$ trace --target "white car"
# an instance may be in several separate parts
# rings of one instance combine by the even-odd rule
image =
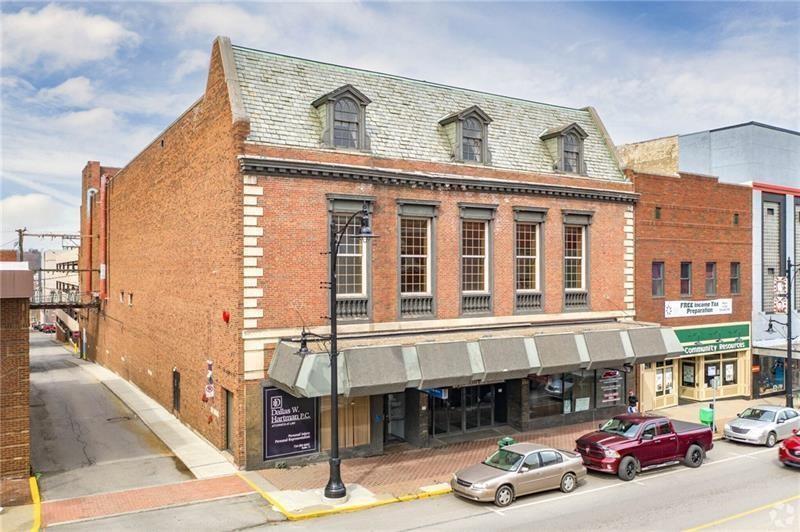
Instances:
[[[746,409],[730,422],[724,425],[724,437],[729,440],[773,447],[778,441],[790,437],[794,429],[800,429],[800,411],[792,408],[768,405],[761,405]]]

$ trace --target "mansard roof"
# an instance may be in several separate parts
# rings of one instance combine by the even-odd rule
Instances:
[[[496,168],[552,174],[554,160],[540,137],[543,131],[569,124],[576,124],[587,136],[584,142],[584,154],[588,177],[611,180],[625,180],[612,149],[613,145],[592,108],[577,109],[546,104],[375,72],[307,60],[235,46],[231,46],[244,108],[251,121],[247,142],[314,149],[322,148],[321,138],[325,125],[313,104],[342,90],[355,91],[372,101],[365,109],[366,132],[370,139],[370,151],[373,156],[445,163],[452,163],[452,140],[440,123],[443,118],[469,110],[478,111],[492,119],[488,132],[488,146],[491,152],[491,166]]]

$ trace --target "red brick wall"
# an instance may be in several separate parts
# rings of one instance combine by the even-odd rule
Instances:
[[[0,302],[0,479],[27,478],[30,473],[29,389],[29,302],[25,299],[10,299],[2,298]]]
[[[100,312],[84,312],[82,327],[86,327],[88,356],[130,380],[168,409],[172,409],[172,369],[177,368],[181,375],[181,399],[180,418],[218,447],[224,447],[224,387],[235,394],[233,454],[239,463],[243,461],[244,405],[241,381],[242,359],[242,184],[235,153],[242,133],[234,130],[219,50],[214,46],[206,95],[113,178],[108,187],[108,299]],[[213,361],[217,396],[211,404],[202,402],[207,359]],[[98,268],[97,239],[93,239],[93,268]],[[96,234],[98,208],[94,209],[92,232]],[[223,323],[222,311],[231,312],[230,324]],[[82,254],[82,268],[88,260],[88,254]],[[219,412],[220,417],[212,416],[212,407]],[[133,294],[133,305],[128,304],[129,294]],[[92,181],[84,178],[85,187]],[[126,295],[121,304],[120,292]]]
[[[563,307],[563,243],[561,209],[591,210],[595,212],[590,231],[590,291],[591,311],[624,310],[624,214],[627,204],[517,195],[425,190],[403,187],[298,178],[260,177],[257,185],[264,187],[264,195],[258,199],[266,214],[260,219],[266,237],[264,255],[257,264],[265,270],[260,282],[266,296],[262,303],[264,318],[259,321],[259,328],[300,326],[298,316],[292,309],[297,309],[308,325],[321,325],[327,322],[320,317],[328,314],[328,292],[318,288],[320,281],[327,281],[327,256],[319,253],[327,250],[328,193],[375,196],[373,230],[381,237],[372,241],[373,317],[376,322],[397,321],[398,217],[397,199],[435,200],[440,202],[435,235],[437,317],[442,319],[459,317],[460,290],[459,279],[460,202],[497,204],[493,235],[493,295],[495,316],[512,315],[514,310],[514,229],[513,206],[535,206],[549,209],[544,228],[542,281],[545,291],[545,313],[560,313]]]
[[[751,189],[743,186],[720,184],[716,178],[686,174],[677,177],[653,175],[629,172],[637,192],[641,195],[635,213],[636,311],[639,320],[659,322],[672,326],[699,325],[724,321],[751,321],[751,244],[752,240]],[[733,299],[733,315],[664,319],[664,300],[680,300],[680,262],[692,262],[692,296],[686,300],[700,300],[729,297]],[[653,261],[663,261],[665,265],[665,297],[657,298],[652,296],[651,283],[652,279],[651,266]],[[705,295],[705,262],[717,262],[717,293],[714,297]],[[741,266],[740,295],[730,295],[730,262],[739,262]],[[661,207],[661,219],[655,219],[655,206]],[[739,225],[733,223],[734,213],[739,214]]]

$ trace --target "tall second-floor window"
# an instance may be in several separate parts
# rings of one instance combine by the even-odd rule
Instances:
[[[564,228],[564,271],[565,289],[570,290],[585,290],[585,226],[567,225]]]
[[[739,262],[730,262],[730,294],[740,294],[741,284],[740,280],[741,274],[741,268]]]
[[[538,280],[538,224],[532,223],[516,223],[516,246],[515,257],[516,279],[516,291],[539,291]]]
[[[681,296],[691,296],[692,292],[692,262],[681,262],[680,269],[680,292]]]
[[[487,237],[488,223],[484,221],[468,220],[462,220],[462,292],[488,292],[488,270]]]
[[[400,286],[401,294],[425,294],[430,293],[430,220],[417,218],[400,218]]]
[[[705,291],[707,295],[716,295],[717,291],[717,271],[715,262],[706,262],[705,285]]]
[[[350,148],[358,148],[359,128],[359,111],[357,103],[349,98],[341,98],[334,104],[334,146]]]
[[[337,258],[337,294],[345,296],[366,296],[366,256],[364,252],[364,240],[357,237],[360,225],[361,218],[359,214],[351,223],[342,237]],[[345,225],[350,215],[334,213],[333,218],[337,233],[339,233]]]
[[[652,262],[652,296],[657,297],[664,297],[664,262]]]

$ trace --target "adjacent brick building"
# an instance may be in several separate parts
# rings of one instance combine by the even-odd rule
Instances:
[[[751,190],[745,186],[721,183],[714,177],[682,173],[670,175],[648,174],[629,169],[628,173],[640,195],[636,208],[635,250],[636,260],[636,301],[637,319],[672,326],[686,351],[681,357],[645,365],[640,368],[640,402],[644,410],[676,405],[681,400],[709,400],[714,394],[709,378],[719,376],[721,380],[716,397],[748,397],[751,393],[751,358],[750,325],[751,299]]]
[[[99,270],[83,276],[81,291],[101,300],[101,309],[83,311],[81,322],[87,356],[131,380],[243,466],[252,468],[324,456],[329,443],[329,363],[325,342],[310,343],[308,355],[299,354],[302,328],[325,335],[331,311],[340,319],[340,439],[347,453],[377,453],[396,439],[420,446],[503,425],[522,429],[603,418],[624,408],[633,365],[662,360],[681,351],[671,329],[634,323],[634,186],[619,168],[613,145],[593,108],[565,108],[241,48],[220,37],[213,45],[206,93],[123,169],[106,171],[94,161],[84,171],[84,214],[81,267]],[[350,218],[355,223],[343,238],[337,269],[339,288],[335,308],[330,309],[327,289],[329,228],[343,229]],[[365,243],[354,236],[365,211],[378,238]]]
[[[30,471],[29,353],[29,302],[33,289],[33,276],[26,262],[16,262],[16,252],[3,250],[0,255],[0,506],[21,503],[27,500]]]

